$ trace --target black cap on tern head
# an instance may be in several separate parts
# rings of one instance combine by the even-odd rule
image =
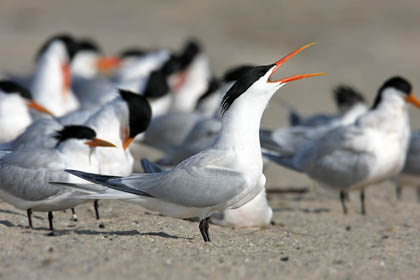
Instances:
[[[82,39],[81,39],[77,42],[78,46],[78,51],[91,51],[100,54],[104,53],[103,52],[101,48],[99,46],[93,39],[89,38],[84,38]]]
[[[344,85],[340,85],[333,89],[335,102],[340,109],[346,109],[351,107],[356,104],[365,102],[365,100],[361,93],[358,92],[353,88],[349,86]]]
[[[135,138],[139,134],[145,131],[148,127],[151,121],[152,116],[152,112],[151,107],[148,101],[144,96],[125,90],[119,89],[119,93],[122,99],[126,101],[129,109],[129,138]]]
[[[179,54],[178,58],[180,62],[181,66],[182,71],[183,70],[189,66],[196,56],[200,53],[201,49],[200,45],[199,44],[196,40],[191,39],[186,42],[182,52]]]
[[[32,100],[32,97],[30,91],[24,87],[15,82],[7,80],[0,80],[0,91],[1,91],[7,94],[14,94],[14,93],[18,94],[25,99],[30,100]]]
[[[170,89],[167,81],[167,77],[162,70],[154,70],[156,71],[152,71],[150,75],[145,88],[143,92],[143,96],[151,100],[159,98],[169,93]]]
[[[223,79],[224,82],[232,82],[238,80],[240,76],[241,76],[246,72],[251,69],[255,67],[255,65],[238,65],[240,66],[236,66],[229,69],[225,72]]]
[[[260,66],[254,67],[243,73],[239,78],[232,86],[225,95],[221,103],[222,109],[222,116],[229,109],[233,102],[245,92],[251,86],[258,80],[266,74],[271,68],[275,66],[275,64],[269,64],[271,65]]]
[[[39,50],[36,56],[37,61],[48,48],[52,42],[57,41],[61,41],[65,45],[67,52],[69,60],[70,62],[78,50],[78,45],[77,43],[70,34],[66,33],[61,33],[52,36],[45,42],[44,43]]]
[[[393,88],[407,95],[408,96],[410,95],[412,91],[412,87],[410,83],[405,79],[401,77],[397,76],[391,78],[384,82],[384,83],[379,89],[374,102],[372,109],[376,108],[381,101],[383,91],[388,88]]]
[[[118,55],[121,58],[138,57],[144,56],[148,52],[144,49],[142,49],[138,47],[130,47],[132,48],[127,48],[121,51]]]
[[[96,132],[92,129],[88,127],[84,126],[76,125],[68,125],[70,126],[66,126],[55,134],[54,137],[58,142],[57,141],[57,146],[61,143],[69,139],[82,139],[91,140],[95,138],[96,136]]]

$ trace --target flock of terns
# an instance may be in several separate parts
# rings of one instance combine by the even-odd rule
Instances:
[[[268,66],[241,65],[227,70],[222,78],[215,78],[210,69],[208,59],[198,42],[190,39],[180,51],[165,49],[144,50],[136,48],[127,49],[114,57],[105,57],[94,40],[76,38],[69,34],[55,34],[44,43],[36,55],[34,71],[26,76],[5,74],[0,84],[0,199],[27,212],[29,227],[33,227],[31,216],[33,211],[48,212],[49,228],[53,236],[53,211],[72,209],[72,219],[77,219],[74,208],[81,203],[93,202],[97,220],[99,216],[98,200],[119,199],[139,204],[143,207],[176,218],[199,217],[199,228],[204,241],[210,241],[209,223],[233,227],[265,227],[271,223],[272,211],[266,200],[264,168],[270,161],[307,175],[322,185],[339,191],[344,214],[348,211],[345,203],[350,190],[360,190],[361,213],[365,215],[364,190],[367,186],[391,179],[402,185],[417,185],[420,174],[420,133],[411,133],[407,111],[407,101],[420,108],[420,103],[413,94],[410,83],[402,77],[391,77],[380,87],[373,105],[369,107],[361,94],[349,87],[340,86],[333,90],[338,112],[334,115],[319,114],[304,118],[290,109],[290,126],[271,130],[260,129],[261,117],[272,96],[283,86],[292,81],[326,74],[320,73],[296,75],[276,80],[272,77],[287,60],[314,44],[307,44]],[[142,168],[136,167],[135,161],[140,160],[143,145],[154,146],[166,155],[156,163],[141,159]]]

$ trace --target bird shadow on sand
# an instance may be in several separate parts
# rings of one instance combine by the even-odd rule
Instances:
[[[0,213],[9,214],[20,216],[28,217],[27,216],[26,214],[25,214],[9,210],[1,209],[0,208]],[[40,216],[36,215],[32,215],[32,218],[39,219],[39,220],[43,220],[44,218]]]
[[[283,207],[281,208],[273,208],[272,210],[275,212],[298,212],[314,214],[319,214],[331,212],[332,211],[328,208],[315,208],[311,209],[307,208],[297,208],[287,207]]]
[[[165,233],[166,232],[145,232],[147,233],[142,233],[139,235],[146,236],[155,236],[164,238],[173,239],[177,239],[192,240],[193,238],[182,237]]]

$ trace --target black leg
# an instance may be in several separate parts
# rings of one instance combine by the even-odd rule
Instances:
[[[418,203],[420,203],[420,186],[416,188],[417,200]]]
[[[99,209],[99,200],[94,200],[94,206],[96,218],[98,220],[100,219],[99,212],[98,207]]]
[[[344,191],[340,191],[340,199],[342,206],[344,215],[345,214],[347,214],[347,208],[345,204],[345,200],[346,194]]]
[[[28,209],[27,210],[27,214],[29,225],[30,228],[33,229],[32,218],[32,209],[30,208]]]
[[[208,231],[209,227],[209,223],[208,223],[210,218],[208,217],[200,221],[199,226],[200,231],[205,242],[209,242],[211,241],[209,235]]]
[[[397,199],[400,200],[401,200],[402,190],[401,185],[398,183],[396,183],[396,189],[395,187],[396,195]]]
[[[350,197],[348,192],[344,192],[345,197],[345,201],[348,202],[350,201]]]
[[[365,204],[365,195],[364,190],[363,188],[360,192],[360,196],[361,208],[361,213],[362,215],[366,215]]]
[[[53,226],[53,214],[51,210],[50,212],[48,212],[49,228],[51,231],[52,232],[54,231]]]
[[[72,220],[74,221],[78,221],[78,220],[77,216],[75,212],[75,208],[71,208],[72,216]]]

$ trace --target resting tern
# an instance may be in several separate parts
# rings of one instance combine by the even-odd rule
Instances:
[[[282,165],[304,173],[313,179],[330,188],[340,191],[340,198],[345,215],[347,210],[344,200],[346,192],[356,189],[360,189],[361,213],[365,215],[364,194],[364,188],[391,178],[398,174],[402,169],[405,161],[410,137],[410,129],[406,103],[409,102],[420,108],[420,102],[411,92],[411,84],[406,80],[400,77],[393,77],[385,82],[379,90],[372,108],[365,114],[359,117],[354,124],[339,127],[329,132],[316,141],[303,147],[294,156],[283,158],[269,154],[269,157]]]
[[[74,170],[67,170],[72,174],[88,180],[95,184],[89,185],[69,185],[89,193],[99,192],[91,196],[87,195],[81,197],[109,197],[104,186],[115,190],[110,191],[116,199],[120,196],[136,195],[142,200],[147,201],[152,208],[158,208],[164,214],[172,216],[183,212],[189,217],[200,217],[199,229],[205,241],[210,241],[208,230],[209,217],[218,210],[238,208],[255,198],[264,188],[266,179],[262,171],[262,159],[258,133],[262,115],[270,99],[277,90],[288,82],[300,79],[325,74],[320,73],[297,75],[271,82],[272,75],[289,59],[312,44],[308,44],[296,50],[273,64],[256,67],[245,73],[231,88],[225,96],[221,104],[223,113],[222,128],[216,141],[211,147],[189,158],[170,170],[158,173],[137,174],[127,177],[117,177],[86,173]]]
[[[9,141],[21,134],[32,121],[32,115],[30,109],[35,110],[43,114],[52,115],[52,113],[32,99],[31,93],[25,88],[14,82],[7,80],[0,80],[0,132],[1,130],[0,139],[0,143]]]
[[[291,109],[289,113],[289,122],[291,126],[301,126],[314,127],[329,124],[338,120],[343,117],[343,118],[352,119],[347,122],[350,123],[354,121],[351,121],[367,111],[367,106],[365,102],[364,98],[361,94],[351,87],[343,85],[340,85],[333,90],[333,96],[338,109],[338,114],[329,115],[327,114],[315,114],[311,116],[301,116],[295,109]]]
[[[34,100],[48,109],[56,116],[60,116],[71,111],[76,110],[79,106],[79,102],[71,90],[71,79],[70,62],[77,51],[78,45],[68,34],[52,36],[42,47],[37,56],[37,61],[35,73],[30,87]]]
[[[338,86],[335,90],[335,98],[342,103],[344,99],[350,99],[355,101],[353,102],[347,101],[348,106],[342,105],[339,115],[335,116],[318,115],[316,116],[299,125],[271,130],[262,129],[260,132],[260,138],[262,147],[266,150],[272,153],[275,153],[283,157],[286,156],[292,156],[300,149],[309,143],[310,144],[317,140],[333,129],[354,123],[357,119],[359,117],[368,111],[367,105],[360,99],[358,94],[351,88],[343,86]]]
[[[31,217],[32,211],[41,211],[48,212],[50,230],[53,231],[53,217],[52,212],[65,209],[72,208],[84,201],[73,197],[77,192],[50,185],[48,182],[57,180],[69,182],[81,182],[67,173],[63,169],[76,168],[93,172],[98,172],[100,164],[96,155],[95,147],[114,147],[114,145],[104,140],[97,138],[94,130],[84,126],[67,126],[56,133],[55,138],[57,142],[56,146],[52,148],[28,149],[20,150],[5,154],[0,160],[0,198],[19,209],[27,210],[29,225],[32,229],[32,222]]]

